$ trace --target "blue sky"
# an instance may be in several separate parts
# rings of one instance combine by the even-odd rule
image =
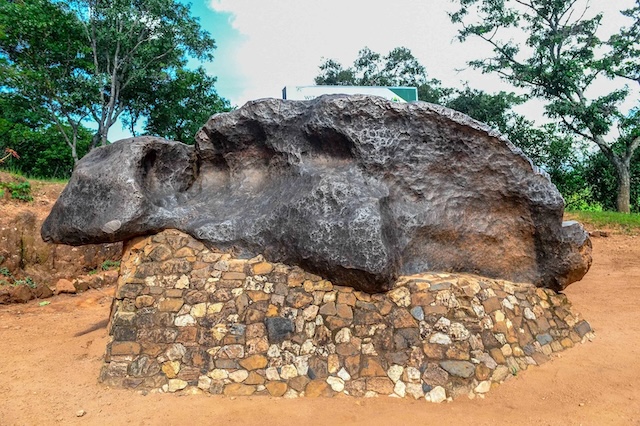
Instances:
[[[203,28],[211,33],[217,44],[214,61],[202,65],[218,79],[216,86],[220,95],[230,100],[232,105],[241,106],[248,100],[266,97],[281,97],[282,87],[289,85],[312,85],[323,57],[335,59],[347,66],[351,65],[359,50],[366,46],[377,52],[385,54],[395,47],[402,46],[409,48],[427,70],[429,77],[440,79],[447,87],[462,87],[466,81],[471,87],[491,92],[515,90],[494,75],[484,75],[466,65],[467,61],[490,55],[489,47],[476,39],[461,43],[455,40],[457,29],[449,20],[447,13],[454,10],[455,3],[444,0],[191,0],[191,13],[198,17]],[[605,11],[603,35],[613,31],[624,23],[618,11],[633,6],[635,0],[592,0],[590,12]],[[529,102],[518,111],[532,117],[541,117],[541,103]],[[111,141],[129,135],[115,125],[110,136]]]

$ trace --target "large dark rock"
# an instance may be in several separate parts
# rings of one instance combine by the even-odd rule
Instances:
[[[591,261],[589,236],[578,223],[562,223],[563,199],[545,173],[537,169],[520,151],[486,126],[450,109],[425,103],[400,104],[365,96],[326,96],[310,101],[257,100],[233,112],[213,116],[198,134],[195,147],[151,137],[127,139],[93,151],[79,162],[69,183],[41,230],[44,239],[74,245],[122,240],[168,228],[177,228],[212,246],[237,250],[248,255],[262,252],[268,259],[297,265],[339,283],[373,292],[386,290],[396,276],[431,270],[469,272],[496,278],[529,282],[559,290],[586,274]]]

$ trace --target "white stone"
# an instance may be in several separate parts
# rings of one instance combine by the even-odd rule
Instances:
[[[294,322],[295,326],[295,332],[298,333],[302,333],[304,330],[305,325],[305,321],[303,317],[302,316],[298,316],[295,320]]]
[[[347,343],[351,340],[352,334],[351,329],[347,327],[340,329],[337,334],[336,332],[335,341],[337,343]]]
[[[338,371],[337,376],[346,382],[347,381],[351,380],[351,377],[344,367]]]
[[[411,382],[412,383],[416,383],[421,381],[421,374],[419,370],[417,368],[409,366],[410,367],[406,367],[405,372],[407,381]]]
[[[196,320],[190,314],[186,314],[186,315],[177,316],[175,319],[174,324],[179,327],[192,326],[196,325]]]
[[[316,317],[319,310],[319,307],[316,305],[311,305],[303,310],[302,315],[303,313],[303,318],[307,321],[315,320]]]
[[[185,303],[181,308],[176,314],[176,316],[180,316],[185,315],[190,313],[191,307],[191,306]]]
[[[295,358],[294,363],[296,367],[297,372],[299,376],[303,376],[307,375],[309,367],[308,362],[308,356],[299,356]]]
[[[378,354],[374,347],[373,343],[363,343],[361,347],[362,354],[367,355],[372,355],[377,356]]]
[[[452,343],[452,342],[451,338],[446,334],[442,333],[437,332],[439,333],[435,333],[429,338],[429,342],[444,345],[448,345]]]
[[[394,394],[400,397],[405,397],[406,393],[406,387],[405,383],[400,380],[399,380],[395,383],[394,390]]]
[[[426,401],[434,403],[440,403],[446,400],[446,392],[444,388],[440,386],[436,386],[429,392],[425,395],[425,397]]]
[[[205,390],[207,390],[211,387],[212,381],[212,379],[206,376],[200,376],[198,380],[198,388]]]
[[[501,322],[502,322],[505,320],[505,316],[503,312],[500,310],[498,310],[493,313],[494,317],[494,321],[498,323]]]
[[[247,379],[248,375],[249,375],[248,371],[241,369],[242,370],[237,370],[233,372],[229,373],[229,379],[236,383],[240,383]]]
[[[511,346],[507,343],[508,344],[505,344],[500,348],[502,353],[505,357],[508,357],[512,355],[513,353]]]
[[[230,376],[229,375],[228,371],[224,369],[216,369],[212,370],[208,373],[209,377],[215,380],[221,380],[226,379]]]
[[[474,389],[474,392],[479,393],[488,393],[491,388],[491,381],[487,380],[488,381],[483,381],[478,384]]]
[[[536,315],[533,312],[529,307],[526,307],[523,312],[525,318],[529,320],[534,320],[536,319]]]
[[[316,348],[316,347],[312,339],[307,339],[301,346],[300,351],[301,355],[310,355],[314,353]]]
[[[175,285],[175,289],[188,289],[189,287],[190,281],[188,276],[187,275],[183,275],[176,281]]]
[[[514,308],[513,303],[512,305],[511,301],[505,298],[506,299],[503,299],[501,303],[503,307],[509,309],[509,310],[513,310]]]
[[[342,378],[336,377],[331,376],[326,379],[327,382],[335,392],[342,392],[344,389],[344,382]]]
[[[398,381],[401,377],[404,371],[404,367],[403,367],[399,365],[392,365],[387,371],[388,376],[394,383]]]
[[[283,396],[286,399],[292,399],[297,398],[299,397],[299,393],[293,389],[292,390],[291,388],[287,390]]]
[[[406,386],[406,394],[410,395],[411,396],[415,399],[419,399],[423,397],[424,396],[424,392],[422,388],[422,384],[420,383],[407,383]]]
[[[433,328],[438,331],[445,333],[448,333],[451,322],[448,318],[444,317],[442,317],[434,324]]]
[[[372,391],[366,391],[364,397],[367,398],[373,398],[378,397],[378,394],[376,392]]]
[[[333,292],[328,292],[324,294],[323,299],[323,303],[335,302],[336,298],[337,291],[331,291]]]
[[[186,349],[183,345],[179,343],[174,343],[176,344],[173,344],[166,350],[165,355],[167,359],[172,361],[177,360],[181,360],[186,353]]]
[[[408,307],[411,302],[411,295],[409,290],[405,287],[399,287],[389,292],[388,291],[388,295],[395,304],[401,307]]]
[[[267,352],[267,356],[270,358],[276,358],[280,356],[281,354],[280,350],[278,346],[274,344],[272,344],[269,348]]]
[[[283,380],[287,380],[298,376],[298,372],[297,368],[293,365],[292,364],[288,364],[281,367],[280,375]]]
[[[265,370],[265,375],[267,380],[272,381],[278,381],[280,380],[280,376],[276,367],[270,367]]]
[[[314,322],[307,322],[305,325],[305,334],[308,338],[312,338],[315,334],[316,326]]]
[[[169,379],[168,382],[168,386],[167,391],[170,392],[176,392],[176,391],[184,389],[188,384],[186,381],[178,379]]]
[[[455,322],[450,324],[449,331],[449,335],[455,340],[461,341],[462,340],[466,340],[470,337],[471,333],[460,323]]]
[[[474,312],[478,318],[481,318],[485,316],[485,311],[483,305],[472,303],[472,308]]]

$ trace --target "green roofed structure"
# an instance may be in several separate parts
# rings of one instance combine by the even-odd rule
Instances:
[[[394,87],[372,86],[354,86],[314,85],[312,86],[287,86],[283,88],[282,93],[283,99],[296,100],[309,100],[325,94],[367,95],[378,96],[392,101],[401,103],[418,101],[418,92],[416,87]]]

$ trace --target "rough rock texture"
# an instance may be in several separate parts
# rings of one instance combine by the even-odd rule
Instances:
[[[227,253],[213,250],[183,233],[168,230],[154,236],[127,241],[109,327],[110,337],[100,380],[107,385],[170,392],[192,392],[196,387],[206,392],[229,395],[324,396],[347,394],[355,397],[389,395],[439,402],[452,397],[481,395],[519,371],[545,362],[554,354],[593,337],[589,324],[573,311],[567,297],[548,289],[462,274],[431,273],[401,277],[389,292],[372,294],[337,285],[295,267],[267,262],[261,255],[251,259],[239,259]]]
[[[559,290],[582,277],[589,268],[591,247],[587,234],[578,223],[562,223],[563,199],[555,187],[521,152],[487,127],[449,109],[425,103],[398,104],[366,96],[328,96],[309,101],[258,100],[235,111],[213,116],[198,134],[195,147],[149,137],[122,141],[93,151],[79,163],[70,182],[42,228],[43,239],[71,244],[119,241],[169,228],[181,229],[212,247],[234,249],[244,256],[261,253],[268,259],[297,265],[339,283],[372,292],[387,290],[398,275],[432,271],[460,271],[533,284]]]

